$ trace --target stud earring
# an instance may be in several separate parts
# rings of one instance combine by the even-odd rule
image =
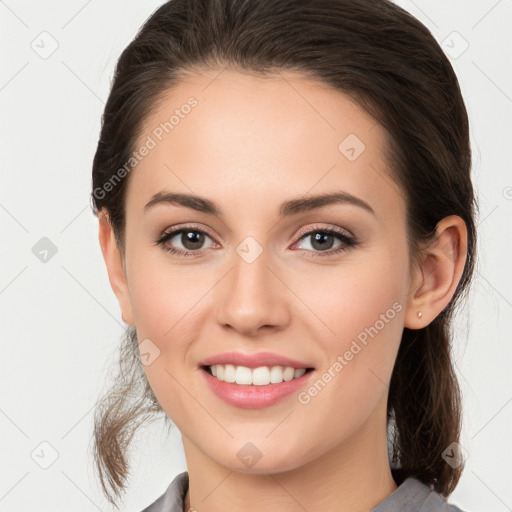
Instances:
[[[419,311],[417,313],[418,318],[421,318],[422,317],[422,313],[423,312]]]

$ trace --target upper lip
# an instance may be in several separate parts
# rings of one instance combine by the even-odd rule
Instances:
[[[206,366],[211,366],[217,364],[231,364],[235,366],[242,366],[250,368],[255,368],[263,366],[277,366],[292,367],[296,369],[306,368],[312,368],[312,365],[278,354],[269,352],[248,353],[240,352],[226,352],[211,356],[203,360],[199,365]]]

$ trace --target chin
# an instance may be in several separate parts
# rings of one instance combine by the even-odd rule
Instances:
[[[235,457],[226,458],[226,451],[231,451],[231,447],[220,454],[211,454],[211,458],[217,463],[232,471],[240,473],[256,475],[276,474],[294,470],[308,463],[310,461],[305,459],[303,450],[297,450],[297,448],[290,448],[290,450],[283,450],[282,447],[266,446],[260,450],[253,444],[248,442],[243,444],[241,448],[232,448],[235,453]]]

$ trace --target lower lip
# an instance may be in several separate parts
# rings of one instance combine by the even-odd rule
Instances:
[[[219,380],[211,375],[208,371],[203,368],[202,371],[211,390],[220,398],[230,405],[241,408],[252,409],[264,408],[274,404],[303,387],[314,371],[310,370],[300,377],[284,382],[260,386],[256,385],[240,385]]]

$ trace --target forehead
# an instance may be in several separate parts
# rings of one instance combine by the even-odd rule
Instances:
[[[186,192],[214,198],[216,202],[231,201],[233,207],[264,202],[269,205],[287,198],[336,190],[343,190],[377,203],[396,202],[400,194],[389,176],[385,155],[387,135],[381,126],[351,98],[325,84],[299,74],[284,71],[265,77],[233,70],[211,70],[188,74],[173,87],[165,92],[145,120],[136,148],[151,146],[132,172],[127,195],[127,211],[131,208],[141,212],[151,196],[163,189]]]

